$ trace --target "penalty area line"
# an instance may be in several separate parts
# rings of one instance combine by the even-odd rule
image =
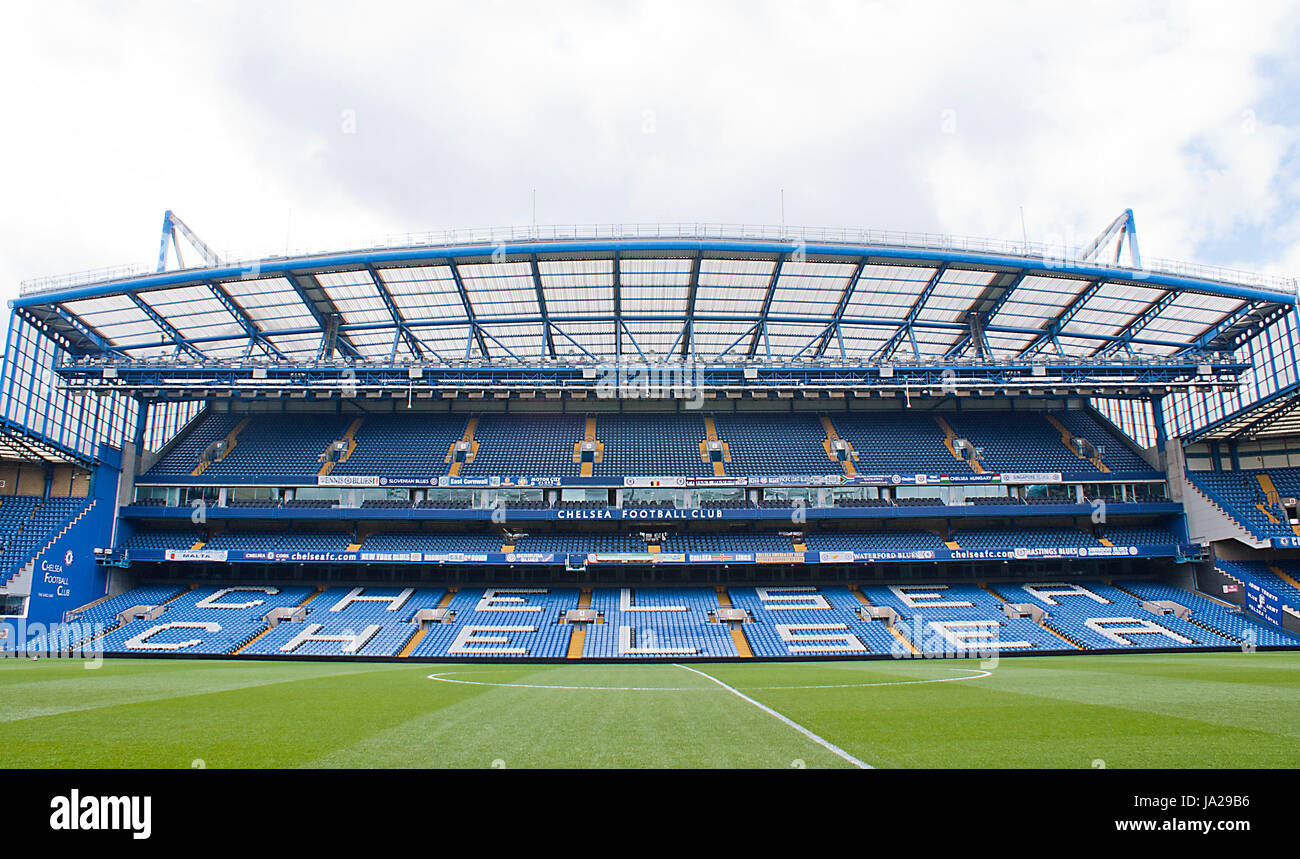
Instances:
[[[703,677],[797,731],[812,741],[851,764],[861,769],[873,769],[875,768],[773,709],[746,695],[715,677],[704,672],[683,664],[675,664],[675,666]]]

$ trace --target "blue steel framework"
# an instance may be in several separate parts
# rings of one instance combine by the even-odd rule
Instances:
[[[1165,427],[1183,435],[1294,380],[1296,297],[1280,282],[1220,279],[1035,253],[955,248],[940,240],[923,246],[733,238],[635,238],[536,240],[376,249],[183,270],[27,293],[13,303],[0,386],[0,430],[9,444],[26,443],[57,456],[92,459],[98,443],[139,438],[149,449],[162,446],[210,399],[259,382],[260,374],[316,374],[329,383],[368,372],[392,392],[410,389],[427,369],[432,384],[448,384],[451,375],[533,373],[525,384],[559,384],[593,364],[643,365],[681,359],[721,376],[742,374],[741,364],[795,386],[836,371],[847,386],[890,384],[899,376],[934,387],[945,369],[986,385],[1007,384],[1013,374],[1043,363],[1060,367],[1059,383],[1101,398],[1094,404],[1143,444],[1161,438]],[[148,386],[164,387],[169,377],[190,385],[142,408]],[[1092,385],[1105,374],[1133,382]],[[1248,370],[1243,391],[1233,390],[1242,370]],[[516,384],[478,378],[469,385]]]
[[[1199,397],[1177,396],[1173,398],[1171,425],[1175,433],[1188,439],[1215,438],[1221,439],[1293,433],[1300,428],[1295,422],[1287,420],[1300,397],[1300,369],[1297,364],[1300,335],[1295,328],[1296,313],[1283,314],[1265,329],[1264,336],[1251,339],[1238,350],[1238,358],[1253,368],[1243,377],[1241,388],[1225,390]]]

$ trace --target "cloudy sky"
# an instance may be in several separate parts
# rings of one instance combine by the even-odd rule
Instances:
[[[780,223],[783,188],[787,224],[927,231],[1019,240],[1023,222],[1031,240],[1085,242],[1127,206],[1135,209],[1144,255],[1300,275],[1300,5],[1277,2],[954,3],[798,2],[508,2],[307,3],[173,0],[138,4],[5,3],[0,9],[0,72],[7,121],[1,135],[0,290],[10,298],[24,279],[120,264],[152,265],[163,211],[171,207],[216,249],[245,258],[297,249],[352,248],[395,233],[529,223],[533,188],[539,224],[655,222]]]

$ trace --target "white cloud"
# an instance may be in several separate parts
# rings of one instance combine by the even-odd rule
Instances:
[[[1300,117],[1283,109],[1300,83],[1288,56],[1300,27],[1296,12],[1285,3],[1252,2],[1249,16],[1213,4],[1106,4],[1081,14],[1079,4],[733,3],[648,3],[425,3],[370,5],[180,3],[129,8],[7,4],[0,13],[0,73],[7,82],[8,130],[0,139],[6,204],[0,218],[9,245],[0,263],[0,289],[12,296],[19,279],[125,262],[152,263],[162,211],[172,207],[215,247],[245,254],[355,245],[387,233],[528,221],[531,188],[544,224],[670,220],[772,223],[779,219],[779,191],[786,189],[787,221],[1019,238],[1021,204],[1032,237],[1069,236],[1085,241],[1127,205],[1136,209],[1144,253],[1296,274],[1300,264],[1296,198]]]

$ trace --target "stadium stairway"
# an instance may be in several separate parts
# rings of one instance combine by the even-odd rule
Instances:
[[[1196,522],[1205,519],[1214,523],[1217,527],[1212,534],[1198,536],[1207,536],[1213,539],[1231,538],[1253,548],[1263,548],[1268,546],[1268,538],[1258,533],[1246,516],[1228,508],[1194,477],[1195,472],[1186,472],[1182,485],[1191,492],[1184,491],[1184,504],[1188,511],[1189,522]],[[1194,540],[1198,534],[1192,534]]]
[[[231,655],[238,655],[250,648],[262,638],[269,634],[274,628],[269,625],[257,634],[234,650]],[[315,590],[310,593],[298,603],[298,607],[304,607],[326,591],[323,587],[318,586]]]
[[[977,474],[983,474],[985,470],[979,456],[972,447],[970,460],[963,457],[957,448],[957,434],[949,423],[941,416],[935,416],[935,420],[943,431],[944,435],[943,445],[956,460],[964,462]]]
[[[428,633],[429,627],[426,626],[417,630],[397,654],[398,658],[408,658],[418,645]]]
[[[727,621],[730,633],[740,658],[753,658],[754,654],[743,628],[743,623],[736,621]],[[716,586],[716,591],[719,607],[723,609],[735,609],[726,586]]]
[[[1300,535],[1300,525],[1291,523],[1288,511],[1281,502],[1281,496],[1270,475],[1264,471],[1255,472],[1256,481],[1264,498],[1263,504],[1257,505],[1265,514],[1271,522],[1288,525],[1295,534]]]
[[[912,656],[921,656],[921,652],[896,626],[892,620],[886,622],[886,627],[895,640]],[[874,606],[869,598],[861,591],[859,585],[851,584],[848,589],[862,606],[869,607]]]
[[[238,655],[261,639],[272,631],[272,627],[269,626],[258,633],[242,645],[233,651],[231,655]]]
[[[239,434],[249,425],[251,417],[244,417],[224,438],[227,445],[220,455],[211,460],[202,460],[202,452],[200,452],[200,460],[191,472],[191,476],[200,476],[212,463],[220,461],[230,454],[237,444]]]
[[[566,654],[566,659],[581,659],[586,639],[586,624],[576,624],[571,632]],[[583,587],[580,592],[577,608],[584,610],[590,609],[592,604],[592,589],[588,587]]]
[[[1069,450],[1077,456],[1079,455],[1072,443],[1077,437],[1058,419],[1052,415],[1049,414],[1044,416],[1048,422],[1061,433],[1061,441]],[[1109,473],[1111,470],[1098,455],[1088,459],[1100,472]]]
[[[596,418],[592,416],[587,416],[584,423],[584,439],[574,443],[573,462],[580,465],[579,476],[584,477],[593,477],[595,465],[604,461],[604,443],[596,438]],[[584,457],[584,450],[590,446],[592,455],[590,459]]]
[[[851,443],[839,436],[830,417],[823,414],[820,418],[821,424],[826,433],[826,438],[822,443],[829,459],[838,462],[846,476],[856,476],[856,467],[853,461],[858,457]],[[846,458],[841,460],[836,456],[835,442],[842,442],[845,448]]]
[[[444,462],[449,464],[448,476],[458,476],[464,462],[473,462],[479,450],[479,443],[474,437],[478,421],[478,417],[469,417],[465,430],[460,441],[469,445],[463,460],[456,460],[456,452],[457,442],[453,442],[449,448]]]
[[[363,423],[363,418],[356,418],[349,426],[340,440],[344,442],[346,446],[344,450],[337,460],[331,460],[327,458],[328,450],[322,455],[326,458],[317,474],[321,476],[330,475],[336,464],[347,462],[358,445],[355,436]]]
[[[719,439],[714,418],[708,415],[704,420],[706,435],[706,439],[699,443],[699,450],[701,461],[712,466],[714,476],[726,476],[725,464],[731,462],[731,455],[728,443]],[[710,449],[715,442],[720,448],[720,455],[718,459],[714,460]]]
[[[432,626],[426,625],[416,631],[397,654],[397,658],[409,658],[429,632]],[[448,588],[436,605],[436,609],[447,609],[458,592],[458,588],[453,586]]]
[[[1053,624],[1050,619],[1050,611],[1043,619],[1040,624],[1047,632],[1066,643],[1081,651],[1088,651],[1093,649],[1086,644],[1076,639],[1063,629]]]

